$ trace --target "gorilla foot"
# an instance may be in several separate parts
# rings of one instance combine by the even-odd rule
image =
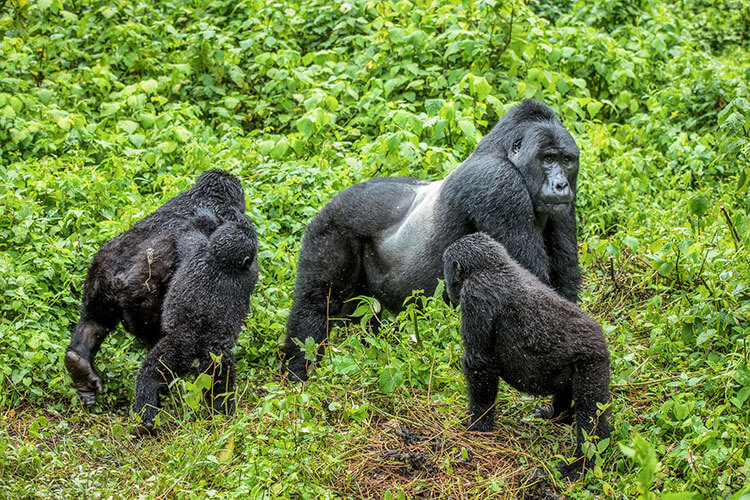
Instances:
[[[540,405],[534,408],[533,416],[536,418],[555,421],[556,423],[571,424],[573,423],[573,414],[571,411],[555,412],[554,406]]]
[[[476,432],[489,433],[493,431],[494,425],[493,419],[486,418],[482,418],[474,421],[471,419],[466,422],[467,431]]]
[[[562,475],[562,477],[574,482],[578,481],[581,477],[583,473],[586,466],[586,461],[582,458],[580,458],[575,461],[569,464],[564,461],[564,460],[558,465],[558,469]]]
[[[290,381],[294,383],[299,382],[304,382],[308,380],[309,376],[307,372],[306,364],[303,359],[303,363],[297,363],[291,362],[286,365],[286,369],[287,377]]]
[[[137,425],[133,432],[133,435],[140,438],[143,437],[148,437],[155,436],[157,432],[155,428],[153,423],[148,424],[144,424],[146,423]]]
[[[219,413],[226,415],[230,415],[234,414],[235,410],[235,394],[231,394],[227,396],[218,396],[213,398],[212,405],[214,412]]]
[[[95,405],[96,394],[103,392],[103,381],[96,372],[88,359],[83,357],[74,351],[67,351],[65,357],[65,364],[75,384],[81,404],[86,407]]]

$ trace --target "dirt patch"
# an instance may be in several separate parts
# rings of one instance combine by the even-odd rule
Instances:
[[[528,425],[522,421],[498,422],[496,431],[486,434],[463,431],[459,415],[445,423],[445,407],[438,413],[435,405],[419,408],[413,408],[408,416],[372,421],[369,442],[354,445],[342,459],[349,480],[334,486],[345,495],[361,498],[383,498],[388,491],[396,499],[402,491],[406,498],[452,498],[493,498],[554,500],[559,498],[553,488],[554,484],[544,462],[534,455]]]

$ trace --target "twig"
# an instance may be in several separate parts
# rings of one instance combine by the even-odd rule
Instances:
[[[609,261],[610,273],[613,283],[614,284],[616,289],[619,291],[620,287],[617,281],[614,268],[613,259],[610,258]]]
[[[511,7],[511,11],[509,23],[508,32],[507,38],[503,47],[497,55],[498,57],[502,55],[508,48],[511,42],[512,37],[512,33],[514,13],[514,7]]]
[[[624,384],[611,384],[611,387],[616,387],[620,388],[625,387],[634,387],[653,384],[656,384],[673,380],[680,378],[680,375],[674,375],[676,376],[671,376],[658,379],[653,379],[645,381],[637,382],[627,382]]]
[[[731,230],[733,236],[733,240],[734,244],[736,250],[739,250],[739,237],[736,230],[726,209],[724,205],[720,205],[720,209],[724,216]]]

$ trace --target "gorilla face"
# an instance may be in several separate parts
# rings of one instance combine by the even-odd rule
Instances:
[[[522,139],[517,139],[513,145],[510,158],[520,171],[534,200],[535,211],[539,215],[557,216],[567,213],[575,203],[576,181],[579,163],[579,150],[570,134],[562,127],[553,127],[546,123],[539,123],[530,126]]]

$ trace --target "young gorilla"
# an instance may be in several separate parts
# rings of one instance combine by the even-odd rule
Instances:
[[[545,408],[536,415],[548,418],[561,417],[570,424],[573,416],[569,413],[573,400],[577,433],[576,463],[560,465],[562,475],[576,481],[587,465],[582,453],[583,431],[603,439],[609,437],[611,429],[605,413],[597,419],[597,403],[609,403],[609,355],[606,340],[599,325],[576,305],[560,296],[512,259],[504,247],[484,233],[474,233],[458,240],[446,249],[443,256],[446,288],[451,301],[462,306],[462,336],[464,345],[463,368],[467,383],[471,430],[486,432],[493,430],[494,406],[500,377],[517,390],[536,395],[553,395],[552,408]]]
[[[95,367],[94,359],[107,335],[122,321],[125,329],[141,340],[149,349],[162,338],[161,321],[164,297],[185,252],[177,249],[177,240],[187,233],[200,231],[208,236],[222,223],[228,221],[249,220],[245,215],[245,200],[241,183],[237,178],[221,170],[211,170],[200,175],[191,189],[174,197],[128,230],[105,243],[94,256],[88,268],[81,303],[81,316],[65,354],[65,364],[76,386],[81,403],[85,406],[93,406],[97,394],[103,390],[103,382]]]
[[[210,394],[214,409],[226,413],[234,412],[233,399],[218,396],[234,390],[235,362],[232,351],[248,311],[250,295],[257,280],[258,266],[256,256],[257,245],[256,234],[251,223],[244,221],[223,223],[209,238],[198,231],[186,234],[178,242],[179,251],[185,253],[184,260],[174,275],[164,301],[161,329],[164,335],[148,353],[137,378],[134,410],[141,416],[142,424],[136,432],[143,434],[152,432],[155,418],[160,405],[160,397],[168,392],[168,384],[174,377],[205,372],[212,365],[211,353],[220,357],[220,365],[214,373],[214,384]]]

